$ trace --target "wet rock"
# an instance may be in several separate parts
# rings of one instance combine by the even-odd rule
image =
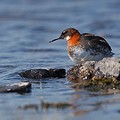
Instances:
[[[51,102],[53,103],[49,102],[46,102],[42,100],[41,103],[42,104],[30,104],[22,106],[19,106],[19,110],[20,109],[26,110],[31,109],[37,110],[42,109],[48,109],[52,108],[57,109],[63,109],[71,107],[73,107],[73,104],[72,103],[62,102],[55,102],[57,103]]]
[[[20,93],[26,93],[31,92],[31,83],[27,82],[18,82],[20,83],[15,83],[11,84],[3,85],[0,86],[0,92],[3,93],[15,92]]]
[[[46,78],[50,76],[49,73],[49,71],[45,69],[30,69],[32,70],[27,70],[20,73],[20,76],[26,78],[38,79],[42,78]]]
[[[82,80],[91,80],[91,79],[93,80],[98,79],[96,80],[105,78],[114,79],[120,80],[120,59],[116,58],[104,58],[104,59],[98,62],[92,61],[90,61],[86,62],[82,65],[75,66],[68,70],[67,74],[67,78],[70,80],[77,82],[81,81]]]
[[[49,70],[50,77],[56,78],[54,77],[60,78],[64,78],[66,74],[66,73],[65,69],[49,69],[48,72]]]
[[[19,74],[21,77],[34,79],[49,78],[51,77],[56,78],[56,77],[59,78],[64,78],[66,73],[65,69],[29,69],[31,70],[27,70],[20,73]]]
[[[106,89],[106,90],[110,88],[111,89],[120,89],[120,59],[118,58],[104,58],[104,59],[98,62],[93,61],[89,61],[87,62],[82,65],[75,66],[69,69],[67,73],[67,76],[68,80],[73,81],[71,82],[75,82],[78,84],[75,84],[71,87],[76,88],[87,88],[91,89],[95,91],[99,90]]]
[[[87,64],[75,66],[69,69],[67,73],[67,79],[73,82],[78,82],[76,83],[81,82],[85,82],[80,80],[87,80],[92,78],[93,77],[94,67],[93,63],[85,63]]]

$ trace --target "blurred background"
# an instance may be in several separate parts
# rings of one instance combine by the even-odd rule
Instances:
[[[2,84],[18,82],[24,80],[17,73],[21,71],[26,69],[37,68],[62,68],[69,69],[71,65],[73,65],[72,61],[69,60],[66,49],[66,41],[60,41],[49,44],[49,41],[59,36],[61,32],[65,29],[69,27],[73,27],[79,30],[81,33],[88,32],[105,37],[105,38],[111,46],[116,57],[120,56],[120,17],[120,0],[98,0],[100,1],[92,0],[30,0],[0,0],[0,83]],[[13,120],[20,119],[31,120],[36,119],[47,120],[54,119],[58,120],[71,119],[77,120],[83,119],[88,120],[91,116],[92,120],[100,119],[104,119],[108,118],[110,119],[118,117],[120,115],[113,112],[120,107],[117,103],[117,107],[113,104],[107,110],[105,107],[101,108],[96,112],[94,111],[84,116],[75,116],[73,113],[77,110],[67,110],[69,109],[59,111],[57,110],[52,110],[45,112],[37,111],[23,111],[18,109],[18,105],[19,106],[30,103],[39,103],[40,101],[39,97],[43,97],[46,101],[70,101],[75,102],[78,106],[76,109],[79,111],[81,108],[78,104],[84,104],[88,103],[92,101],[97,102],[100,100],[108,99],[112,99],[114,97],[120,97],[119,95],[113,96],[105,96],[91,97],[88,92],[81,91],[77,92],[70,87],[70,83],[65,79],[58,79],[54,80],[45,80],[45,82],[40,81],[40,83],[33,83],[33,88],[31,94],[22,95],[16,94],[4,94],[0,95],[0,112],[1,120],[7,120],[11,119]],[[82,109],[88,109],[94,106],[85,105]],[[103,111],[107,112],[108,116],[102,112]]]

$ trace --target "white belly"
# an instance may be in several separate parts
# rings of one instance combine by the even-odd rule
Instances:
[[[95,54],[91,54],[93,53],[92,50],[86,51],[88,50],[84,50],[80,48],[81,49],[74,49],[74,51],[72,55],[71,56],[68,52],[68,54],[70,58],[74,63],[79,64],[86,61],[98,61],[104,58],[105,57],[110,57],[108,56],[104,56],[106,55],[100,52]]]

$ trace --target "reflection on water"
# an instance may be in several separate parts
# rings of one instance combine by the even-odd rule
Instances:
[[[119,48],[120,44],[120,37],[119,33],[120,27],[119,20],[120,22],[120,1],[118,0],[101,1],[91,0],[78,0],[74,1],[70,0],[55,0],[51,1],[47,0],[11,0],[13,1],[5,0],[1,0],[0,3],[0,79],[0,83],[3,84],[8,83],[12,83],[18,81],[23,81],[24,79],[20,77],[17,73],[21,71],[26,69],[37,68],[64,68],[69,69],[73,64],[69,59],[67,55],[66,46],[66,42],[64,41],[55,42],[54,44],[49,44],[49,41],[55,38],[60,34],[63,29],[70,27],[74,27],[78,29],[81,33],[86,32],[90,32],[105,37],[112,47],[114,53],[116,57],[120,57],[120,52]],[[120,96],[119,94],[111,95],[104,95],[96,93],[97,95],[89,93],[90,92],[84,90],[76,91],[70,87],[70,83],[65,79],[45,79],[44,81],[34,82],[32,86],[32,92],[24,95],[20,95],[15,93],[9,94],[1,94],[0,98],[0,115],[2,120],[10,119],[14,120],[19,119],[27,120],[34,119],[48,120],[52,119],[63,120],[67,119],[74,120],[72,119],[78,120],[83,119],[87,120],[91,118],[93,120],[100,119],[110,119],[119,117],[120,106],[119,102]],[[41,98],[49,102],[71,102],[74,104],[74,108],[68,108],[61,110],[51,109],[44,111],[25,110],[18,109],[18,106],[29,104],[40,104],[40,100]]]

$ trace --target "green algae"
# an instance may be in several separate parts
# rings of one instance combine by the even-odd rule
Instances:
[[[104,78],[102,79],[88,80],[84,80],[84,83],[82,79],[80,83],[80,80],[79,83],[76,83],[72,85],[72,88],[79,89],[84,89],[94,92],[103,91],[107,91],[111,89],[116,90],[114,89],[120,90],[120,81],[114,79],[108,78]]]

